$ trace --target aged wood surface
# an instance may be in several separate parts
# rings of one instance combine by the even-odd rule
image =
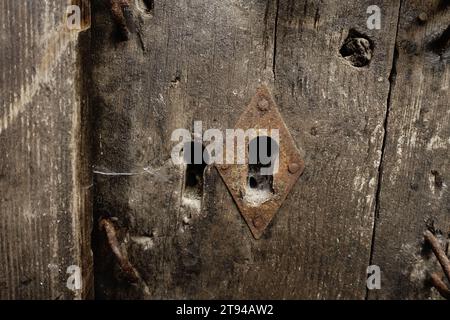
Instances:
[[[25,298],[69,299],[89,298],[95,296],[100,299],[235,298],[383,299],[396,298],[438,298],[428,281],[430,273],[440,268],[422,238],[427,228],[435,232],[445,246],[450,232],[449,158],[450,136],[449,84],[450,3],[446,0],[323,1],[319,0],[133,0],[122,18],[112,16],[111,1],[92,1],[93,21],[91,30],[81,35],[64,29],[65,6],[82,1],[49,0],[44,2],[0,0],[0,12],[7,13],[0,26],[0,299]],[[232,129],[261,85],[268,87],[307,167],[259,241],[254,238],[215,167],[190,167],[173,165],[170,154],[174,144],[170,134],[179,127],[193,131],[194,121],[202,121],[203,131],[209,128]],[[373,263],[382,270],[381,290],[366,290],[366,268]],[[72,292],[67,286],[67,267],[80,266],[83,277],[83,288]],[[366,23],[371,4],[381,8],[381,29],[369,30]],[[91,242],[96,268],[92,267]],[[125,274],[121,267],[134,274]]]
[[[372,263],[379,265],[382,271],[382,289],[370,293],[369,298],[392,299],[420,299],[440,297],[435,290],[431,289],[427,279],[432,271],[441,270],[429,249],[423,245],[423,232],[428,229],[436,230],[444,246],[450,234],[450,195],[449,191],[450,171],[450,110],[449,106],[450,66],[450,10],[448,1],[403,1],[400,18],[397,42],[398,56],[396,60],[387,126],[386,144],[382,164],[382,177],[374,240],[374,249]],[[427,20],[421,21],[417,18],[424,13]]]
[[[382,30],[368,30],[366,26],[368,1],[347,1],[332,3],[320,1],[242,1],[168,0],[147,8],[139,1],[130,8],[134,27],[128,42],[119,41],[108,7],[101,3],[95,4],[92,34],[91,103],[96,112],[95,217],[114,216],[123,246],[140,275],[141,281],[133,285],[126,282],[106,245],[103,232],[96,233],[96,293],[99,298],[348,298],[363,299],[366,294],[365,279],[370,257],[379,164],[381,158],[399,5],[399,1],[378,1],[383,13]],[[207,166],[200,210],[184,185],[185,168],[172,165],[170,158],[170,133],[177,128],[193,129],[193,120],[203,120],[203,128],[232,128],[261,83],[268,85],[292,134],[306,161],[305,171],[260,241],[254,239],[215,168]],[[341,49],[349,35],[361,38],[373,51],[369,65],[355,67],[352,62],[360,63],[360,57],[342,57],[349,49]]]
[[[78,61],[77,35],[66,31],[63,24],[67,1],[27,1],[5,0],[0,2],[2,17],[0,21],[0,146],[1,154],[0,171],[0,299],[67,299],[88,297],[91,284],[91,264],[89,223],[91,214],[89,197],[90,175],[85,169],[89,160],[84,146],[86,138],[82,123],[86,122],[82,113],[81,79]],[[84,275],[83,289],[72,291],[65,286],[69,275],[66,271],[70,265],[80,266]]]

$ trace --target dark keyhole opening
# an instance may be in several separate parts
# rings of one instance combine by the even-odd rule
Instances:
[[[203,193],[203,177],[204,171],[207,165],[203,158],[203,154],[205,149],[201,143],[195,142],[190,142],[185,144],[183,149],[184,155],[184,159],[186,166],[185,185],[185,189],[184,196],[192,198],[201,198]]]
[[[256,177],[250,176],[249,179],[249,184],[250,188],[254,189],[257,188],[258,184],[255,178]]]
[[[274,192],[273,187],[273,174],[262,174],[261,169],[266,168],[268,169],[272,167],[274,159],[278,154],[278,144],[272,138],[265,136],[259,136],[250,141],[249,146],[249,157],[248,180],[248,185],[250,189]]]

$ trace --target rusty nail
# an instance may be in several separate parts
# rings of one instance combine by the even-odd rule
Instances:
[[[422,23],[424,23],[428,20],[428,16],[426,12],[421,12],[418,16],[418,20]]]
[[[114,225],[111,220],[106,218],[102,218],[99,222],[99,227],[104,229],[107,237],[108,243],[120,267],[130,281],[134,283],[138,282],[139,278],[138,274],[136,270],[129,261],[127,257],[122,252],[120,248],[119,242],[117,238],[117,233]]]
[[[443,270],[446,277],[450,282],[450,261],[435,235],[431,231],[427,230],[424,234],[425,241],[429,243],[433,252],[440,264]],[[444,298],[449,299],[450,297],[450,291],[443,281],[440,278],[437,274],[433,273],[431,276],[432,283],[434,286],[440,293]]]
[[[438,240],[433,233],[428,230],[424,233],[425,240],[431,245],[431,247],[433,252],[437,258],[440,264],[441,265],[446,276],[449,280],[450,282],[450,261],[446,254],[444,250],[441,246]]]
[[[292,174],[294,174],[298,172],[300,168],[300,165],[297,163],[289,163],[288,168],[289,172]]]
[[[254,218],[252,222],[253,222],[254,227],[259,229],[260,228],[263,226],[263,218],[262,220],[261,216],[258,216]]]
[[[126,19],[124,13],[124,9],[129,7],[129,0],[110,0],[111,12],[114,20],[119,30],[121,36],[124,40],[128,40],[129,38],[129,31],[127,25]]]
[[[261,111],[267,111],[269,108],[269,103],[266,98],[261,98],[261,99],[258,103],[258,109]]]
[[[450,300],[450,291],[447,286],[441,278],[437,273],[433,273],[431,276],[431,282],[438,292],[446,299]]]

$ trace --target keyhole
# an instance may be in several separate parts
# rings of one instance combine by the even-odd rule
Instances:
[[[195,142],[190,142],[185,144],[183,149],[184,155],[184,160],[186,164],[185,187],[183,196],[190,198],[197,199],[201,199],[203,192],[203,175],[206,165],[207,165],[205,161],[203,156],[205,147],[201,143]]]
[[[250,188],[254,189],[257,188],[258,184],[255,178],[256,177],[250,176],[249,177],[249,184]]]
[[[247,191],[245,197],[249,204],[258,205],[270,199],[274,193],[273,184],[273,163],[278,155],[278,144],[272,138],[265,136],[259,136],[250,141],[248,148],[249,163],[248,166],[248,182]]]

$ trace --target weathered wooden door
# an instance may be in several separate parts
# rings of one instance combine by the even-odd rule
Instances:
[[[39,205],[51,207],[73,194],[71,215],[72,227],[65,226],[55,236],[61,242],[67,230],[79,230],[73,235],[75,251],[69,251],[84,267],[83,274],[90,275],[87,243],[92,242],[95,291],[96,298],[182,299],[239,298],[262,299],[344,299],[435,298],[439,296],[428,281],[429,274],[440,267],[423,242],[423,232],[431,228],[445,245],[450,229],[450,157],[449,32],[450,10],[448,1],[433,0],[425,1],[380,0],[374,1],[268,0],[130,0],[122,22],[111,10],[110,1],[92,1],[92,28],[74,40],[79,74],[71,70],[70,76],[76,78],[77,90],[57,85],[58,91],[42,92],[42,99],[60,93],[61,97],[75,96],[66,103],[57,98],[48,98],[46,114],[59,114],[51,131],[34,131],[39,142],[49,141],[48,162],[57,157],[63,163],[50,165],[49,171],[61,175],[65,188]],[[304,161],[305,169],[260,239],[255,239],[215,165],[176,165],[171,161],[172,131],[181,128],[194,131],[194,121],[201,121],[204,129],[233,129],[260,87],[267,87]],[[32,141],[28,133],[9,124],[17,104],[13,98],[2,103],[0,144],[8,156],[1,165],[0,183],[6,191],[1,203],[2,256],[1,273],[23,272],[17,259],[26,248],[11,246],[19,224],[27,226],[36,237],[65,211],[62,203],[52,218],[44,218],[39,208],[36,220],[26,214],[33,197],[48,198],[33,189],[13,200],[14,163],[26,159],[29,169],[40,161],[24,149]],[[23,278],[14,276],[2,288],[2,297],[46,297],[58,292],[65,297],[72,297],[62,281],[53,283],[54,289],[37,293],[13,289]],[[381,269],[381,289],[367,290],[367,266],[376,265]],[[29,112],[16,126],[31,126],[35,117],[44,123],[46,117]],[[20,104],[30,109],[40,104],[40,95],[33,98],[21,97]],[[67,251],[48,250],[62,260],[56,264],[65,271]],[[6,1],[7,8],[17,8],[16,19],[24,19],[15,1]],[[17,176],[41,177],[23,168]],[[60,110],[75,100],[80,109]],[[3,85],[0,92],[14,97],[10,87]],[[91,240],[88,220],[91,216],[94,220]],[[379,23],[370,20],[379,8]],[[93,296],[86,287],[79,297]],[[24,221],[12,217],[19,210]],[[34,78],[29,84],[25,88],[39,85]],[[49,259],[35,260],[42,267]],[[110,248],[121,251],[121,260]],[[93,197],[93,211],[86,201]],[[15,28],[0,23],[2,30]],[[0,65],[4,75],[9,66]],[[87,203],[80,202],[80,191]],[[24,65],[12,60],[12,65]]]

